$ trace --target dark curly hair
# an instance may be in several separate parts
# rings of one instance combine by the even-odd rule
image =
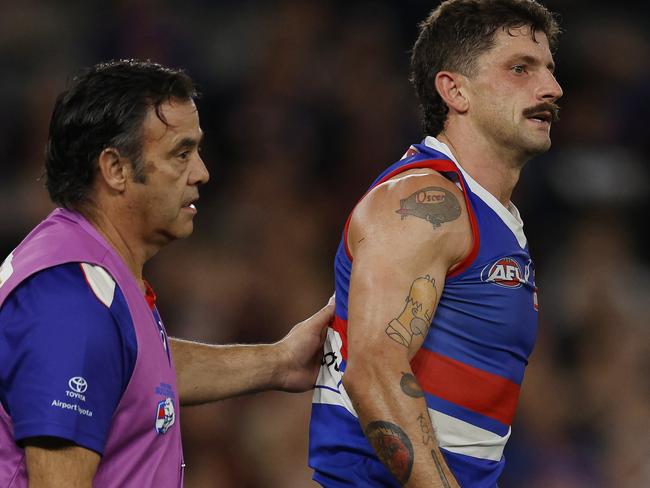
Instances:
[[[192,100],[198,97],[196,87],[190,77],[181,70],[171,69],[149,61],[120,60],[98,64],[83,71],[72,79],[67,89],[57,97],[50,123],[45,162],[46,176],[46,187],[53,202],[68,209],[76,208],[89,200],[89,193],[98,169],[97,160],[104,148],[113,147],[133,163],[136,181],[144,182],[143,164],[140,160],[142,147],[141,136],[143,122],[149,109],[153,108],[161,121],[166,123],[159,106],[171,99]]]
[[[494,46],[494,36],[497,30],[527,26],[531,26],[533,38],[535,32],[545,32],[551,49],[555,49],[560,31],[555,15],[534,0],[447,0],[434,10],[420,26],[420,32],[412,50],[411,65],[411,81],[416,91],[421,107],[425,133],[436,136],[443,130],[448,108],[436,90],[435,79],[439,71],[451,71],[470,76],[475,72],[477,58]]]

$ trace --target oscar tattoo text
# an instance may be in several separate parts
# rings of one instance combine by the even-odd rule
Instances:
[[[440,227],[443,223],[452,221],[458,218],[461,214],[461,208],[457,199],[452,193],[441,187],[425,187],[415,192],[406,198],[400,200],[400,208],[395,212],[400,215],[402,220],[409,216],[416,217],[427,221],[432,224],[434,229]]]

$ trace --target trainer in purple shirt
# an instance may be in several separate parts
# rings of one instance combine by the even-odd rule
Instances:
[[[207,182],[209,174],[198,152],[202,137],[195,100],[195,86],[186,73],[151,63],[128,60],[96,65],[73,79],[68,89],[58,97],[52,117],[46,156],[47,190],[58,207],[22,241],[0,266],[0,486],[15,488],[48,486],[123,487],[135,486],[182,487],[184,470],[179,417],[180,406],[204,403],[264,389],[303,391],[312,388],[320,363],[323,342],[321,332],[332,318],[332,304],[294,328],[284,339],[273,345],[215,346],[168,338],[155,304],[155,294],[142,275],[144,263],[171,241],[191,235],[199,186]]]

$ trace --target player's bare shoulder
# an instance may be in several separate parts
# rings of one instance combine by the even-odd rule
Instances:
[[[428,169],[416,169],[402,173],[372,189],[359,203],[353,212],[349,227],[348,238],[349,247],[353,255],[356,245],[368,238],[390,240],[392,235],[400,235],[404,238],[430,244],[435,248],[435,252],[445,251],[451,266],[458,263],[469,253],[472,245],[472,235],[466,202],[463,193],[454,183],[435,171]]]

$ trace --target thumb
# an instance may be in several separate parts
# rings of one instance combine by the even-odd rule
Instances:
[[[336,294],[333,294],[329,299],[327,305],[326,303],[325,307],[320,311],[325,313],[328,318],[329,323],[330,322],[334,319],[335,311],[336,300],[335,299]]]
[[[328,327],[332,322],[334,318],[335,310],[335,293],[329,298],[328,303],[315,315],[321,316],[325,323],[320,332],[321,341],[324,341],[327,334]]]
[[[318,317],[320,319],[328,321],[328,324],[334,318],[335,306],[335,293],[329,299],[326,305],[315,314],[314,313],[314,317]]]

